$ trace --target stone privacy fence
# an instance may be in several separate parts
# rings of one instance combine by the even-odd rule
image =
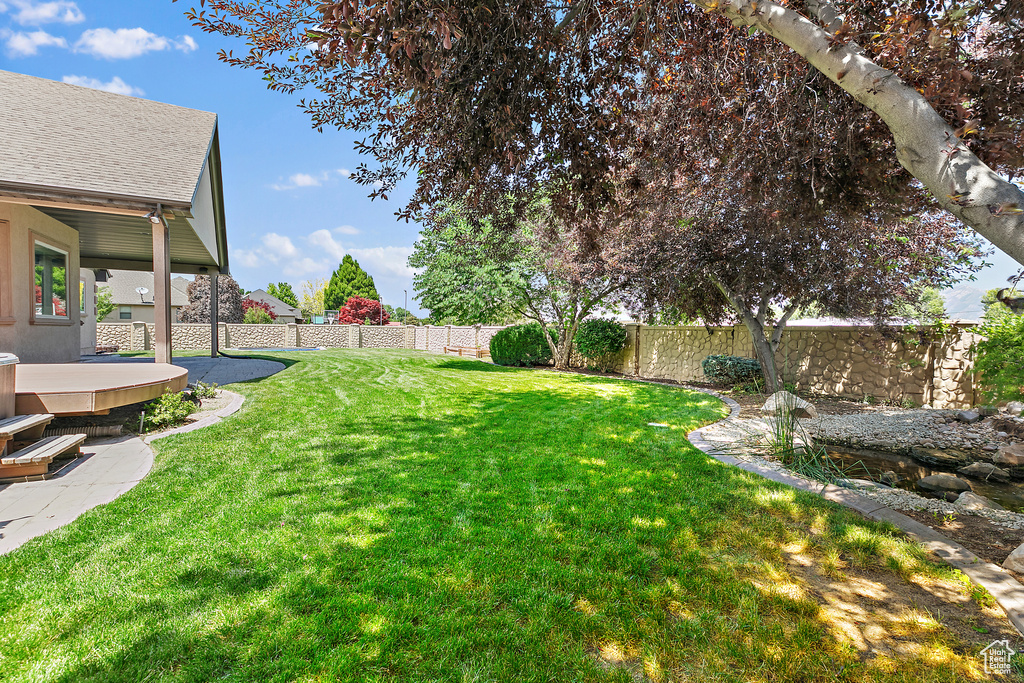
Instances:
[[[783,382],[796,385],[800,391],[858,399],[871,397],[879,401],[903,401],[940,408],[965,408],[981,402],[973,373],[973,343],[979,338],[972,325],[955,325],[941,332],[920,333],[913,328],[898,329],[894,339],[885,338],[869,326],[788,327],[776,356]],[[491,338],[502,326],[388,326],[273,324],[261,325],[221,324],[218,331],[222,348],[400,348],[442,352],[445,346],[488,347]],[[613,367],[624,374],[688,382],[705,380],[700,362],[708,355],[721,354],[754,357],[752,340],[745,327],[657,326],[627,324],[628,344]],[[117,345],[122,350],[151,350],[155,333],[153,324],[135,322],[98,324],[97,345]],[[179,350],[199,350],[211,348],[210,325],[181,323],[172,325],[172,346]],[[585,361],[574,357],[575,365]]]

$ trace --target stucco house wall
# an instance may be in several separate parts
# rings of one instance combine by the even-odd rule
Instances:
[[[23,363],[58,363],[78,361],[81,350],[78,275],[79,271],[79,236],[77,231],[29,206],[0,202],[0,222],[7,227],[0,227],[0,291],[7,289],[9,296],[4,294],[0,312],[0,352],[14,353]],[[66,319],[33,319],[35,302],[34,249],[35,240],[67,252],[66,277],[66,300],[68,315]]]

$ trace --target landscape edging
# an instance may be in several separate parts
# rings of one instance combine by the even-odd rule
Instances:
[[[737,401],[710,390],[680,384],[687,389],[714,396],[724,402],[730,409],[730,415],[719,421],[691,431],[687,436],[691,444],[718,461],[804,491],[818,495],[828,500],[849,507],[871,520],[891,523],[948,564],[960,570],[978,585],[986,589],[1001,607],[1018,632],[1024,635],[1024,586],[1002,568],[983,560],[964,547],[931,528],[903,514],[879,504],[872,499],[847,489],[805,478],[792,473],[777,471],[755,463],[746,462],[732,456],[714,452],[717,447],[703,438],[703,431],[728,419],[738,418],[741,408]]]

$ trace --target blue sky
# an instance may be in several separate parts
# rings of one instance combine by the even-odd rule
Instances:
[[[302,280],[329,276],[344,254],[351,253],[372,276],[385,303],[402,306],[405,289],[409,290],[410,310],[417,311],[412,301],[412,272],[405,264],[420,227],[395,220],[394,213],[407,202],[413,183],[398,187],[388,201],[370,201],[367,190],[344,177],[361,162],[353,147],[354,135],[334,131],[316,132],[296,105],[297,98],[268,91],[259,74],[228,67],[217,60],[216,52],[227,44],[223,37],[202,33],[190,25],[183,13],[195,2],[162,0],[0,0],[0,69],[95,87],[218,113],[232,274],[246,290],[265,287],[268,282],[288,281],[299,294]]]
[[[346,174],[360,164],[352,134],[334,131],[316,132],[296,105],[296,97],[268,91],[257,73],[230,68],[216,59],[217,49],[230,46],[223,37],[201,33],[189,24],[183,13],[193,2],[162,0],[0,0],[0,68],[12,71],[104,89],[217,113],[219,120],[232,274],[246,290],[266,286],[267,282],[288,281],[299,291],[302,280],[328,277],[345,253],[351,253],[373,277],[386,304],[402,305],[408,289],[410,310],[419,311],[412,300],[412,272],[405,263],[420,227],[395,221],[394,212],[404,205],[413,189],[411,180],[398,187],[388,202],[368,200],[367,189],[348,180]],[[980,274],[973,286],[983,289],[1001,287],[1019,266],[999,251],[989,259],[995,265]]]

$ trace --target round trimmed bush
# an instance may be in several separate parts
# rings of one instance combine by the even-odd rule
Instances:
[[[614,364],[614,356],[619,353],[625,348],[628,336],[625,327],[613,320],[603,319],[591,319],[583,322],[579,325],[574,342],[575,347],[578,353],[585,358],[592,360],[601,368],[605,369]]]
[[[551,361],[552,356],[549,348],[543,336],[544,332],[539,324],[535,323],[507,327],[495,334],[490,341],[490,350],[491,358],[496,364],[506,366],[528,366],[545,364]]]
[[[763,381],[763,374],[759,363],[756,359],[727,355],[709,355],[702,362],[702,368],[707,379],[713,383],[730,384],[744,383],[754,381]]]

